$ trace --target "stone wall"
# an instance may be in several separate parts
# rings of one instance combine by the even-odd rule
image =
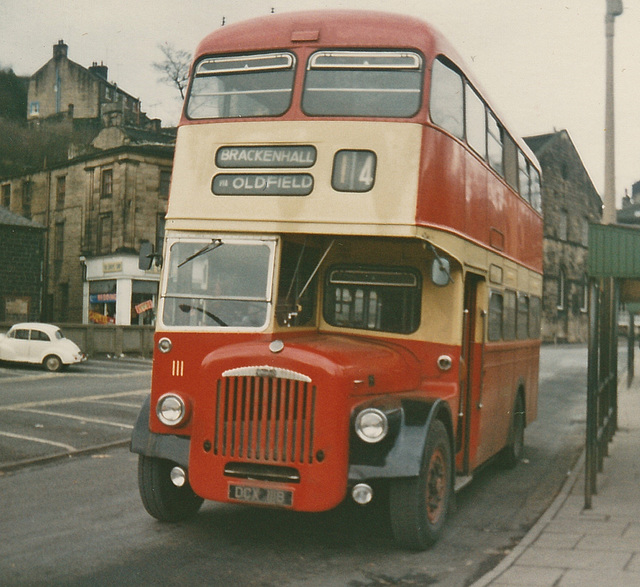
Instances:
[[[541,164],[543,183],[544,249],[543,306],[542,335],[545,342],[557,342],[584,343],[588,341],[587,280],[588,224],[601,222],[602,203],[573,143],[566,130],[526,139]]]

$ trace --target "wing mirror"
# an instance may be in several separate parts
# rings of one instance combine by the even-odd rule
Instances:
[[[161,255],[154,252],[153,244],[148,241],[144,241],[140,243],[139,262],[139,269],[145,271],[149,270],[155,262],[156,266],[161,266]]]
[[[447,286],[451,282],[453,282],[450,271],[450,263],[448,259],[441,257],[436,257],[433,261],[431,267],[431,280],[434,285],[441,287]]]

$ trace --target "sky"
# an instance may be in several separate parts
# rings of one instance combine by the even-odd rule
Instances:
[[[61,38],[69,47],[68,58],[87,68],[95,61],[109,67],[109,80],[141,100],[143,109],[151,118],[160,118],[166,127],[177,123],[182,105],[178,90],[161,81],[152,64],[164,59],[159,47],[164,43],[192,53],[200,40],[223,23],[230,24],[271,13],[330,8],[392,11],[416,16],[431,23],[448,38],[514,133],[525,137],[567,129],[598,192],[603,195],[604,181],[605,32],[604,17],[607,0],[395,0],[149,0],[0,0],[0,67],[11,67],[17,75],[30,76],[52,57],[52,46]],[[615,19],[616,196],[619,203],[626,190],[640,178],[640,0],[624,0],[624,13]]]

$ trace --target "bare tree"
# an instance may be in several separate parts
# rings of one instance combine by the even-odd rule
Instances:
[[[187,51],[176,49],[167,42],[158,46],[166,58],[162,61],[153,63],[153,67],[162,74],[160,79],[174,86],[179,90],[181,96],[184,100],[184,91],[188,81],[189,69],[192,58],[191,54]]]

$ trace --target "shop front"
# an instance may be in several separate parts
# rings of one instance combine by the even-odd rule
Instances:
[[[138,256],[133,254],[121,254],[83,259],[85,267],[83,289],[83,323],[127,325],[155,325],[159,276],[159,270],[155,267],[147,271],[139,270],[138,265]]]

